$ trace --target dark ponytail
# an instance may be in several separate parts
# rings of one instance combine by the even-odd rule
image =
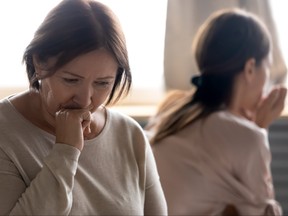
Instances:
[[[164,109],[159,109],[157,114],[154,119],[154,123],[148,125],[153,132],[151,138],[151,143],[155,143],[163,138],[180,130],[189,124],[218,110],[227,108],[230,104],[232,99],[232,94],[236,77],[242,72],[247,61],[253,58],[258,66],[269,54],[271,49],[270,35],[264,24],[256,16],[241,9],[225,9],[212,14],[200,28],[194,40],[193,47],[198,68],[201,75],[193,77],[191,81],[195,86],[195,91],[191,91],[186,94],[183,93],[180,98],[176,99],[173,95],[167,98],[170,104],[174,105]]]

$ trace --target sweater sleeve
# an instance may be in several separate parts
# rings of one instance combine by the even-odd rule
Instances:
[[[146,152],[146,184],[145,199],[144,214],[147,215],[154,215],[152,216],[161,215],[167,215],[167,205],[162,188],[159,177],[155,161],[154,156],[152,152],[151,147],[148,143],[147,145]]]
[[[271,165],[271,153],[269,147],[267,131],[263,129],[263,130],[247,134],[247,136],[251,138],[250,143],[246,142],[250,146],[247,150],[243,156],[243,163],[236,164],[238,171],[239,175],[238,176],[240,180],[251,192],[250,203],[240,205],[240,214],[246,214],[277,215],[282,215],[281,207],[275,199],[274,192],[273,183],[270,165]]]
[[[68,215],[71,209],[72,203],[72,190],[80,152],[78,149],[64,144],[55,144],[50,154],[44,159],[44,163],[42,169],[32,181],[30,185],[27,187],[21,177],[17,169],[13,163],[4,152],[0,151],[0,215]]]

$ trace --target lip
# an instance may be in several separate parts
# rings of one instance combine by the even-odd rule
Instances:
[[[71,110],[76,109],[84,109],[78,106],[65,106],[61,108],[66,109],[73,109]]]
[[[60,109],[83,109],[81,106],[75,103],[67,103],[65,104],[60,104],[59,110]]]
[[[88,107],[81,107],[77,105],[70,105],[60,106],[60,109],[72,109],[70,110],[76,109],[74,110],[79,109],[90,109],[88,110],[93,111],[94,110],[95,112],[95,107],[94,106],[90,104]]]

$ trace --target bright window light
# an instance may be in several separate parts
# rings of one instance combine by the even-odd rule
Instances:
[[[123,28],[126,38],[133,79],[133,88],[146,89],[162,89],[163,85],[163,67],[164,45],[167,0],[99,0],[110,7],[117,15]],[[0,87],[24,87],[28,85],[25,69],[21,62],[24,50],[32,38],[35,31],[43,20],[46,15],[60,0],[9,0],[1,2],[0,15],[0,24],[1,28],[0,45],[1,49],[0,56],[0,64],[1,72]]]
[[[287,13],[288,1],[280,0],[270,0],[270,4],[272,9],[272,13],[274,17],[274,21],[276,26],[276,28],[278,35],[279,45],[283,55],[284,60],[287,66],[288,66],[288,42],[287,40],[288,36],[288,32],[287,23],[288,17]],[[288,99],[286,96],[286,106],[284,110],[284,115],[287,115],[288,111]],[[286,87],[288,87],[288,79],[286,79]]]
[[[18,0],[10,1],[1,1],[0,14],[0,24],[1,28],[0,43],[1,50],[0,55],[0,64],[1,72],[0,87],[21,87],[28,86],[28,83],[26,75],[25,68],[22,64],[22,56],[25,48],[31,40],[36,29],[40,24],[48,12],[54,5],[61,0],[38,1],[36,0]]]
[[[279,45],[285,60],[286,64],[288,64],[288,39],[287,41],[288,35],[287,21],[288,19],[287,11],[288,5],[288,1],[274,0],[270,0],[270,4],[272,9],[272,14],[273,14],[276,27],[278,33]]]

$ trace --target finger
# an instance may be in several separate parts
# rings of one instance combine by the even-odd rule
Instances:
[[[279,88],[275,87],[274,87],[265,98],[263,98],[261,102],[260,102],[258,107],[256,116],[258,120],[260,116],[261,118],[269,113],[271,113],[273,106],[275,103],[276,98],[279,93]]]
[[[85,131],[86,127],[87,129],[90,134],[91,130],[90,125],[92,117],[91,116],[91,112],[89,111],[87,111],[81,114],[83,115],[81,116],[82,120],[82,127]]]
[[[277,100],[279,96],[279,88],[274,88],[269,95],[267,99],[268,99],[267,102],[268,100],[267,104],[268,102],[271,108],[275,103]]]
[[[86,111],[82,110],[85,112],[82,112],[81,117],[82,121],[90,121],[91,119],[91,112],[90,111]]]
[[[67,119],[68,115],[68,113],[66,109],[62,109],[58,110],[55,114],[56,118],[59,119]]]
[[[287,93],[287,89],[283,87],[281,87],[280,89],[279,87],[279,92],[276,99],[275,100],[274,105],[273,103],[273,108],[277,110],[275,111],[279,111],[283,110],[283,109],[285,105],[285,100]]]
[[[271,109],[277,100],[279,93],[279,88],[273,88],[266,98],[263,100],[262,107],[265,107],[265,109]]]
[[[89,134],[91,134],[91,131],[90,127],[86,127],[83,131],[84,140]]]
[[[88,107],[83,109],[84,110],[90,111],[94,109],[94,105],[92,104],[91,103]]]

